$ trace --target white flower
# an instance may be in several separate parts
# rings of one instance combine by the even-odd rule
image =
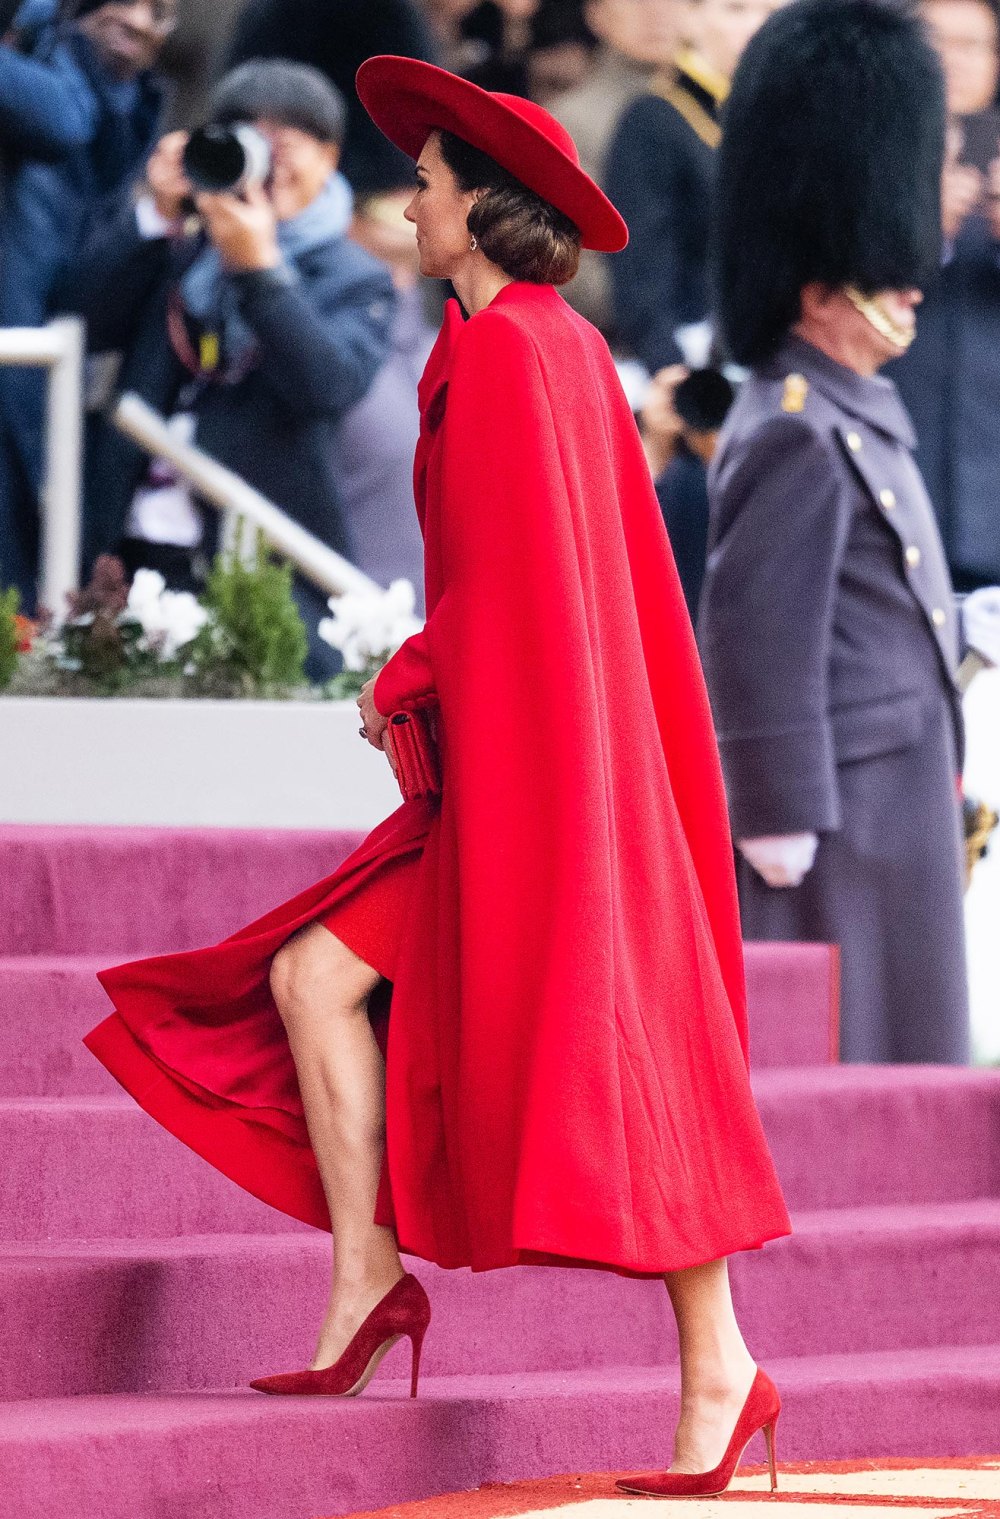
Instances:
[[[191,642],[210,617],[191,592],[174,592],[166,590],[163,575],[147,569],[141,569],[136,572],[130,592],[125,616],[141,624],[145,646],[156,651],[162,661],[172,660],[179,649]]]
[[[341,652],[346,670],[361,672],[372,662],[382,662],[395,653],[405,640],[420,629],[423,624],[414,616],[415,592],[412,583],[404,578],[393,582],[386,591],[354,592],[330,598],[328,604],[333,615],[319,623],[319,637]]]
[[[163,633],[162,656],[166,659],[172,659],[179,649],[190,643],[209,619],[209,614],[191,592],[167,592],[162,593],[160,600]]]
[[[165,589],[166,583],[164,578],[160,573],[150,569],[141,568],[136,571],[129,593],[127,610],[135,620],[145,625],[145,616],[154,611]]]

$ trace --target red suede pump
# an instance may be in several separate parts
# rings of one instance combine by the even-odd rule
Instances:
[[[616,1485],[620,1491],[632,1495],[655,1497],[712,1497],[724,1492],[733,1478],[746,1447],[756,1433],[763,1431],[766,1439],[772,1492],[777,1490],[775,1447],[775,1428],[781,1405],[779,1394],[771,1379],[759,1367],[724,1456],[716,1468],[709,1472],[697,1474],[662,1472],[639,1474],[619,1480]]]
[[[383,1357],[400,1338],[409,1337],[412,1349],[411,1396],[416,1398],[422,1342],[431,1317],[430,1304],[426,1293],[416,1277],[408,1273],[396,1283],[367,1317],[336,1363],[328,1368],[274,1375],[251,1381],[251,1387],[269,1394],[354,1396],[364,1390]]]

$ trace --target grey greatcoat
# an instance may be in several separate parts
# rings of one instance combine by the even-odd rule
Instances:
[[[930,502],[915,463],[913,427],[890,380],[858,376],[793,336],[771,362],[752,373],[727,420],[710,477],[711,518],[708,565],[699,618],[700,641],[722,755],[735,839],[816,832],[820,840],[815,864],[799,888],[770,888],[740,857],[738,867],[744,934],[750,940],[811,940],[840,944],[842,971],[841,1044],[843,1058],[854,1061],[959,1063],[968,1059],[968,1022],[962,910],[962,848],[957,786],[963,743],[960,701],[954,679],[959,651],[959,619]]]

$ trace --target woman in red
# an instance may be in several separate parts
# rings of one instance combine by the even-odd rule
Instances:
[[[542,109],[408,59],[373,58],[359,71],[359,94],[382,131],[418,160],[411,207],[424,273],[452,281],[467,315],[452,300],[422,381],[415,491],[426,547],[427,626],[392,659],[359,700],[367,740],[392,752],[387,719],[396,712],[431,714],[440,750],[442,797],[406,801],[334,875],[218,946],[103,973],[116,1012],[87,1037],[90,1048],[154,1117],[246,1189],[334,1235],[334,1284],[311,1370],[255,1382],[267,1392],[358,1392],[389,1343],[408,1334],[417,1353],[430,1310],[398,1251],[474,1271],[525,1263],[599,1266],[630,1274],[665,1276],[681,1334],[682,1407],[672,1472],[638,1484],[641,1491],[717,1491],[755,1429],[774,1426],[778,1396],[748,1355],[732,1310],[725,1257],[789,1232],[789,1221],[749,1089],[742,955],[725,806],[711,721],[691,630],[639,438],[605,343],[554,288],[573,274],[581,245],[613,252],[628,236],[618,213],[580,169],[569,135]]]

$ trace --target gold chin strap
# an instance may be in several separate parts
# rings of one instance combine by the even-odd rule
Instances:
[[[912,343],[916,334],[915,327],[901,328],[884,310],[874,298],[865,297],[855,286],[846,286],[843,293],[851,303],[879,334],[901,351],[905,351]]]

